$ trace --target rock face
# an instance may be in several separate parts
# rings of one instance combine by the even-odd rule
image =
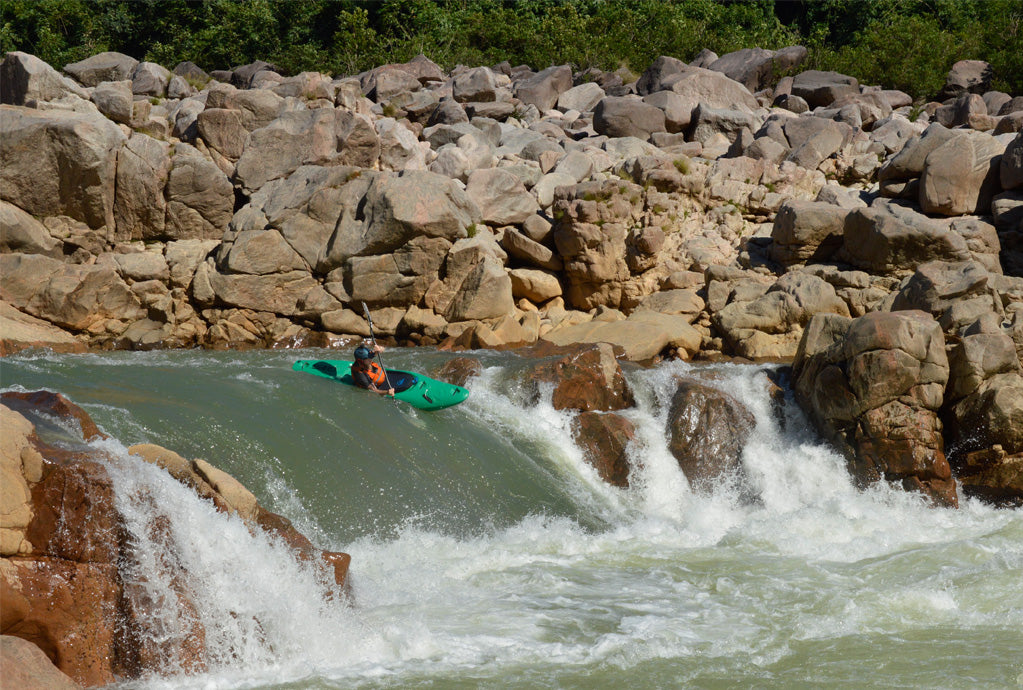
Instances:
[[[168,662],[198,671],[204,669],[204,631],[185,590],[175,592],[183,619],[191,623],[173,634],[154,634],[144,593],[128,586],[122,571],[133,561],[131,541],[115,503],[113,486],[98,451],[83,444],[76,450],[46,445],[37,435],[30,416],[40,413],[73,421],[82,431],[82,441],[102,435],[87,414],[58,394],[4,392],[0,412],[4,430],[0,447],[0,471],[3,479],[0,510],[0,587],[4,604],[0,617],[0,631],[4,636],[4,665],[5,683],[20,673],[30,682],[29,672],[46,679],[47,687],[77,687],[60,672],[86,686],[105,685],[119,678],[135,678]],[[231,477],[203,460],[188,461],[156,445],[131,449],[144,460],[158,465],[220,510],[237,514],[252,525],[278,535],[295,549],[298,558],[319,559],[339,587],[345,585],[349,558],[346,554],[319,552],[282,517],[262,509],[252,494]],[[19,638],[40,649],[35,661],[8,663],[8,636]],[[38,654],[57,668],[48,671]],[[22,649],[16,659],[29,659]],[[167,558],[166,568],[178,568]]]
[[[708,489],[721,479],[737,479],[741,473],[742,452],[755,426],[753,415],[740,403],[730,396],[692,378],[681,381],[672,400],[668,418],[668,432],[669,448],[693,487]]]
[[[837,445],[848,459],[851,473],[863,484],[880,480],[899,481],[907,488],[922,491],[939,505],[957,505],[957,497],[941,434],[940,410],[950,370],[940,325],[928,314],[918,311],[872,313],[854,320],[832,315],[815,316],[803,336],[793,366],[796,394],[819,431]]]

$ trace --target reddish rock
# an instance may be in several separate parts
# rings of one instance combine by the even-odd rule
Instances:
[[[618,414],[591,412],[587,411],[579,414],[573,421],[573,435],[578,445],[584,450],[586,461],[595,468],[602,479],[612,485],[624,488],[628,487],[630,467],[626,451],[629,443],[635,438],[635,427],[631,422]]]
[[[748,409],[728,394],[692,379],[685,379],[680,382],[672,401],[668,419],[669,448],[689,481],[695,485],[706,485],[722,477],[741,472],[741,455],[747,440],[755,425],[755,419]]]
[[[87,413],[81,408],[61,394],[43,390],[32,392],[19,392],[11,391],[0,394],[0,400],[9,407],[17,411],[29,408],[55,416],[61,419],[72,419],[77,422],[82,433],[83,439],[87,441],[96,438],[109,438],[102,433]]]
[[[442,366],[433,373],[434,377],[440,380],[460,386],[465,386],[466,382],[471,378],[479,375],[482,371],[482,366],[478,360],[470,357],[456,357],[449,360]]]
[[[613,348],[606,343],[561,347],[549,346],[530,348],[526,353],[542,358],[527,373],[534,398],[539,396],[541,384],[554,384],[552,403],[556,410],[571,409],[583,411],[610,411],[628,408],[635,404],[633,394],[615,357]]]
[[[1023,453],[1009,455],[1000,448],[996,447],[967,453],[957,465],[958,477],[964,494],[982,499],[1001,507],[1014,508],[1023,507]]]

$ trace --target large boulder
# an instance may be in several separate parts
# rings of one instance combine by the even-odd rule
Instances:
[[[97,328],[101,331],[108,320],[134,320],[142,315],[138,298],[110,266],[68,264],[39,255],[6,254],[0,256],[0,272],[5,277],[0,286],[0,297],[22,311],[72,331],[83,331]]]
[[[927,155],[921,178],[919,201],[924,213],[950,216],[969,214],[990,214],[992,197],[1000,191],[1000,158],[1006,146],[986,133],[972,131],[952,138],[936,148]]]
[[[127,138],[119,127],[103,116],[69,111],[41,111],[24,107],[1,105],[0,110],[0,193],[3,199],[38,217],[64,215],[84,222],[94,229],[105,227],[111,231],[114,227],[114,206],[117,154]]]
[[[664,110],[633,97],[607,97],[598,102],[593,111],[593,125],[597,132],[614,138],[631,137],[647,140],[653,133],[666,131]]]
[[[818,430],[844,453],[855,480],[864,484],[880,480],[898,481],[907,489],[922,491],[939,505],[957,505],[956,489],[945,453],[938,414],[950,372],[941,327],[929,314],[918,311],[874,312],[854,320],[824,313],[814,317],[805,331],[793,364],[795,396]]]
[[[521,224],[539,210],[536,200],[526,189],[520,178],[507,170],[499,168],[486,168],[473,171],[469,175],[466,187],[466,193],[479,207],[482,221],[492,226],[517,225]]]
[[[834,72],[814,70],[809,70],[796,75],[793,79],[791,93],[804,99],[811,108],[830,105],[841,98],[859,93],[859,82],[853,77]]]
[[[896,274],[912,272],[919,266],[930,261],[963,261],[972,258],[966,241],[963,236],[952,231],[949,227],[927,217],[907,205],[885,200],[876,200],[871,207],[853,210],[848,216],[845,227],[843,247],[838,256],[852,265],[874,274]]]
[[[0,357],[15,353],[22,350],[36,348],[45,348],[54,352],[84,352],[88,349],[86,343],[76,338],[66,331],[46,321],[31,316],[20,311],[5,301],[0,301]]]
[[[247,189],[256,190],[271,180],[286,176],[303,165],[330,165],[345,164],[372,169],[379,157],[379,139],[375,129],[368,118],[340,109],[318,108],[311,110],[286,112],[266,126],[251,133],[244,150],[237,163],[235,174],[240,183]]]
[[[631,468],[628,455],[629,445],[636,437],[636,430],[633,423],[619,414],[584,411],[575,416],[572,423],[573,438],[578,446],[583,450],[585,459],[598,473],[601,478],[609,484],[623,488],[628,488]]]
[[[993,287],[994,277],[981,263],[974,261],[960,261],[954,262],[936,261],[921,265],[914,274],[902,283],[892,297],[890,304],[890,311],[920,310],[931,314],[948,334],[957,334],[980,318],[988,314],[1001,316],[1003,299]]]
[[[424,171],[413,171],[401,175],[381,174],[373,178],[365,194],[362,211],[364,223],[340,224],[331,242],[333,254],[340,264],[349,257],[390,252],[419,236],[443,238],[452,242],[468,236],[468,229],[481,221],[480,210],[458,183],[435,173]]]
[[[749,90],[741,84],[719,72],[697,67],[689,67],[662,80],[660,90],[670,90],[694,102],[702,102],[713,108],[729,108],[744,107],[755,111],[759,104]]]
[[[991,80],[993,76],[993,71],[989,63],[979,60],[960,60],[955,63],[947,75],[945,84],[938,96],[939,101],[958,97],[964,94],[983,94],[989,90]]]
[[[572,69],[567,65],[549,67],[534,75],[514,81],[514,95],[525,105],[534,105],[541,113],[554,108],[560,95],[572,87]]]
[[[689,359],[699,350],[703,337],[690,323],[688,315],[662,313],[645,309],[638,310],[623,320],[594,320],[583,323],[563,325],[545,334],[542,339],[555,344],[565,346],[577,344],[608,343],[622,350],[624,359],[639,362],[648,362],[672,349],[681,359]]]
[[[118,155],[114,212],[116,227],[114,237],[120,241],[165,239],[167,235],[165,230],[167,205],[165,191],[172,166],[169,144],[140,133],[134,133],[121,149]]]
[[[733,397],[695,379],[688,378],[680,381],[671,402],[667,422],[668,447],[693,487],[708,489],[722,479],[737,479],[741,472],[743,450],[755,427],[755,419],[750,411]]]
[[[772,242],[770,249],[770,259],[787,266],[805,263],[823,263],[829,260],[842,245],[846,219],[851,210],[829,203],[794,199],[784,202],[776,214],[771,234]]]
[[[780,76],[798,66],[807,56],[808,50],[801,46],[791,46],[781,50],[775,51],[758,48],[747,48],[725,54],[709,64],[708,69],[721,72],[743,85],[752,93],[771,87],[778,80]]]
[[[169,240],[200,239],[220,239],[230,223],[234,209],[234,189],[231,182],[219,167],[197,149],[185,143],[175,145],[165,192],[167,213],[164,235]]]
[[[18,51],[7,52],[0,66],[0,103],[15,105],[25,105],[32,101],[42,102],[60,100],[70,95],[85,99],[89,98],[87,92],[71,80],[60,74],[51,66],[33,55]]]
[[[492,238],[485,233],[471,238],[463,238],[453,244],[445,261],[443,281],[435,281],[425,296],[425,305],[450,322],[501,318],[514,312],[512,282],[504,266],[506,255]]]
[[[526,352],[539,358],[524,372],[532,398],[538,400],[545,386],[553,386],[552,403],[555,409],[605,412],[625,409],[635,405],[633,393],[616,358],[613,346],[598,343],[556,348],[541,346]]]
[[[86,87],[93,87],[104,81],[113,81],[130,80],[131,76],[139,61],[125,54],[108,51],[91,56],[83,60],[63,66],[64,71]]]

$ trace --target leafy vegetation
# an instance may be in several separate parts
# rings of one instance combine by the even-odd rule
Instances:
[[[804,68],[837,70],[869,83],[904,90],[918,99],[932,98],[941,87],[951,64],[960,59],[985,59],[994,69],[993,88],[1023,95],[1023,3],[1016,0],[468,0],[4,0],[0,5],[0,51],[27,51],[58,67],[110,49],[171,67],[187,59],[209,71],[265,60],[288,74],[310,69],[338,75],[354,74],[377,65],[407,61],[421,52],[448,70],[458,64],[526,64],[538,69],[558,63],[612,70],[626,66],[637,74],[661,54],[689,61],[705,48],[720,54],[753,46],[775,49],[794,44],[805,45],[811,53]]]

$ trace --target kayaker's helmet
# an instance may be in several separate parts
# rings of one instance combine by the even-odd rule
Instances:
[[[367,360],[372,358],[372,354],[370,350],[364,346],[360,346],[355,349],[354,354],[355,358],[359,360]]]

